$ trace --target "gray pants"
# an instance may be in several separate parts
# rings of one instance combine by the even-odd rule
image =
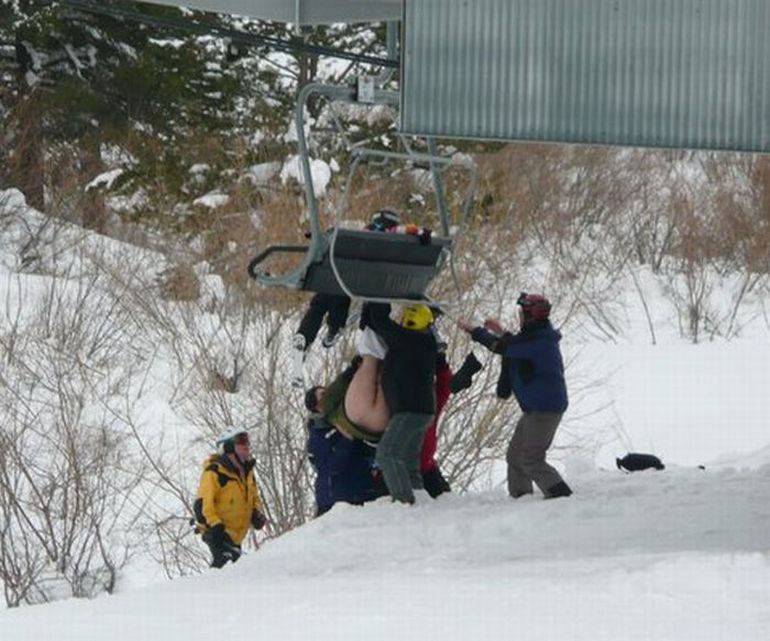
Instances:
[[[392,415],[387,427],[377,446],[376,463],[382,472],[383,478],[390,494],[394,500],[407,503],[414,503],[415,499],[413,489],[423,489],[423,483],[420,471],[420,455],[425,432],[434,417],[430,414],[403,412]]]
[[[532,412],[521,415],[507,449],[507,480],[509,494],[515,498],[533,492],[532,482],[534,482],[547,497],[549,490],[562,481],[562,478],[556,470],[546,462],[546,453],[551,444],[562,417],[561,413]]]

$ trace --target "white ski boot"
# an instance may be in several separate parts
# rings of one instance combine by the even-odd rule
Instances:
[[[292,371],[291,386],[296,389],[305,390],[305,383],[304,366],[306,354],[305,349],[306,344],[305,337],[301,334],[296,334],[292,339]]]

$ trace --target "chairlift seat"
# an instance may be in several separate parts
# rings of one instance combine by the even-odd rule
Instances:
[[[422,300],[425,296],[426,289],[442,267],[451,244],[450,238],[432,236],[430,244],[422,244],[419,238],[408,234],[339,229],[333,249],[333,259],[344,285],[355,297]],[[303,276],[295,283],[283,283],[307,291],[340,295],[345,294],[337,279],[332,266],[332,239],[334,230],[329,230],[323,235],[317,259],[310,262]],[[254,259],[249,267],[249,273],[259,282],[260,278],[255,269],[257,265],[273,248],[267,250]],[[298,247],[281,247],[275,251],[298,251]]]
[[[337,234],[333,257],[341,278],[348,290],[356,296],[387,298],[422,299],[428,286],[443,264],[444,248],[448,249],[452,241],[445,238],[432,238],[430,244],[423,245],[415,235],[340,229]],[[319,262],[310,266],[303,282],[303,289],[311,291],[338,294],[344,293],[338,282],[331,265],[332,257],[328,248]],[[330,248],[332,232],[327,232],[326,238]]]

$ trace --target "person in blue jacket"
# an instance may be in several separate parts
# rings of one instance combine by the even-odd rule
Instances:
[[[521,407],[522,415],[517,423],[507,450],[507,481],[509,494],[514,498],[533,493],[533,481],[547,498],[567,497],[573,493],[559,474],[545,459],[568,403],[563,361],[559,346],[562,334],[552,326],[550,319],[551,303],[542,295],[522,293],[518,298],[520,331],[516,334],[506,331],[497,320],[485,320],[483,327],[476,327],[466,321],[460,320],[457,324],[470,334],[472,339],[492,351],[502,356],[501,374],[497,386],[497,395],[506,399],[513,393]]]
[[[324,388],[316,387],[308,391],[305,400],[306,407],[312,413],[308,423],[308,433],[307,448],[308,457],[316,473],[315,486],[316,516],[320,516],[331,509],[337,502],[344,502],[356,505],[362,505],[387,494],[387,490],[375,465],[376,445],[360,439],[351,439],[343,434],[318,414],[318,391]]]

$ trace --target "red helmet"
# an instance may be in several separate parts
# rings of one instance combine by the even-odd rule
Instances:
[[[551,303],[544,296],[536,294],[529,294],[522,292],[518,298],[517,303],[521,308],[525,322],[540,321],[548,320],[550,315]]]

